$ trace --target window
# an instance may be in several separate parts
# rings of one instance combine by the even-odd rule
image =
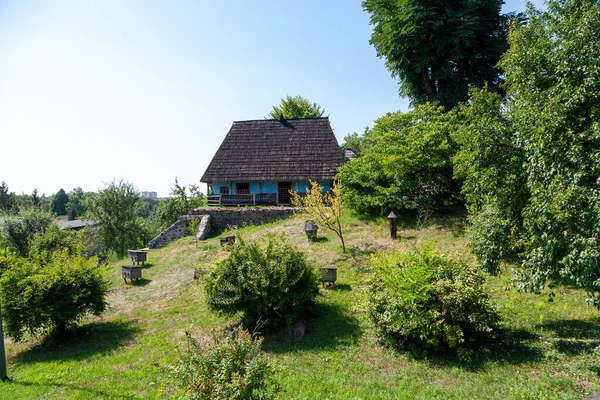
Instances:
[[[227,186],[221,186],[219,189],[219,193],[222,194],[229,194],[229,187]]]
[[[250,184],[248,183],[237,183],[236,186],[236,193],[239,194],[250,194]]]

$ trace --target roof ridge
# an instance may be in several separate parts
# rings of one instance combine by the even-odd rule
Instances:
[[[233,121],[234,125],[236,123],[257,122],[282,122],[278,119],[255,119],[251,120],[245,120]],[[308,118],[285,118],[286,121],[299,120],[322,120],[330,118],[328,117],[310,117]]]

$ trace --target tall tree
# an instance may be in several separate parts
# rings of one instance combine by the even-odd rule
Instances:
[[[56,214],[61,216],[67,214],[66,205],[70,198],[62,188],[52,197],[51,207],[51,211]]]
[[[5,212],[9,211],[14,207],[15,203],[15,197],[14,193],[10,192],[8,186],[3,180],[0,184],[0,211],[5,211]]]
[[[41,205],[41,201],[39,196],[38,194],[38,190],[36,189],[34,189],[31,196],[31,201],[33,206],[38,207]]]
[[[98,233],[101,243],[103,249],[114,251],[119,257],[123,257],[126,253],[127,248],[136,248],[143,244],[143,240],[140,223],[136,213],[141,197],[138,191],[132,183],[121,181],[117,182],[114,180],[107,184],[105,188],[101,190],[97,197],[90,201],[89,210],[90,218],[99,222],[98,227]]]
[[[375,121],[375,126],[369,136],[370,145],[362,156],[340,168],[336,177],[344,185],[344,196],[347,206],[362,214],[382,216],[392,211],[414,211],[418,213],[428,211],[439,210],[451,203],[458,191],[458,184],[453,178],[451,157],[456,153],[454,144],[449,135],[456,127],[456,116],[454,112],[448,113],[439,105],[423,104],[406,113],[398,112],[387,114]]]
[[[85,200],[86,199],[86,195],[81,187],[77,187],[70,192],[68,196],[68,201],[65,206],[68,220],[73,220],[83,215],[87,208]]]
[[[322,117],[326,110],[316,103],[311,102],[310,100],[299,95],[294,97],[287,95],[286,97],[281,99],[281,103],[279,105],[273,106],[273,110],[270,112],[268,117],[272,119],[278,119],[282,114],[285,119],[308,118],[313,118]]]
[[[505,104],[488,97],[477,95],[472,99],[482,112],[472,121],[465,137],[457,139],[463,146],[456,160],[461,170],[470,174],[464,189],[470,202],[474,204],[472,218],[477,235],[474,242],[478,259],[491,266],[509,258],[520,266],[520,288],[539,292],[550,279],[567,280],[587,290],[591,301],[600,309],[600,140],[600,45],[600,3],[596,0],[556,0],[547,3],[547,11],[541,12],[529,6],[527,11],[528,23],[523,26],[512,24],[509,36],[510,49],[505,55],[500,65],[506,78],[507,92]]]
[[[507,48],[507,23],[515,14],[500,15],[503,0],[481,0],[477,1],[455,0],[442,1],[434,0],[364,0],[362,6],[370,15],[370,21],[374,28],[370,42],[376,49],[378,57],[386,59],[386,66],[393,76],[400,79],[400,95],[408,97],[414,105],[427,101],[432,102],[437,101],[448,110],[468,99],[468,90],[470,85],[482,87],[486,81],[494,91],[503,81],[496,65]]]

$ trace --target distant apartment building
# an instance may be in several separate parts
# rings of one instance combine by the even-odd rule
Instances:
[[[142,197],[146,198],[157,199],[157,192],[151,191],[142,191],[141,193]]]

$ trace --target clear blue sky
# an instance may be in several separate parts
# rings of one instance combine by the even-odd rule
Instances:
[[[322,105],[328,113],[339,143],[345,135],[363,128],[388,111],[408,110],[408,101],[398,96],[398,86],[368,43],[371,33],[368,15],[362,11],[360,1],[340,0],[177,1],[147,0],[57,1],[0,0],[0,181],[6,181],[11,191],[31,193],[34,188],[48,195],[62,188],[68,191],[77,186],[94,192],[112,178],[128,180],[142,190],[158,191],[160,197],[168,195],[175,177],[183,184],[197,183],[234,120],[262,119],[283,96],[300,94]],[[523,11],[524,1],[507,1],[503,11]]]

